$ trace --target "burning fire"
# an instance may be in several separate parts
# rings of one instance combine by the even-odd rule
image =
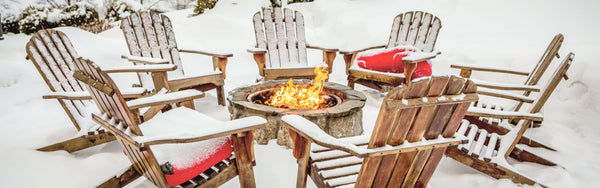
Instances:
[[[319,105],[325,103],[325,99],[320,95],[323,90],[323,83],[328,77],[328,71],[327,67],[318,67],[313,71],[316,73],[316,77],[311,81],[310,87],[299,85],[293,84],[292,79],[289,79],[287,85],[284,85],[271,96],[265,104],[276,107],[281,107],[293,109],[315,109],[319,108]]]

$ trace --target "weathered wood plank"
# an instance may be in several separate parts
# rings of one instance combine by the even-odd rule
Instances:
[[[304,19],[303,15],[299,12],[295,10],[296,29],[297,45],[299,57],[299,63],[305,65],[307,65],[307,47],[305,36],[305,32]]]
[[[432,151],[430,148],[429,150],[425,150],[417,151],[417,152],[416,156],[411,165],[409,168],[408,172],[401,187],[411,188],[414,187],[425,165],[429,160]]]
[[[410,28],[413,18],[413,16],[414,12],[405,12],[403,17],[402,22],[400,26],[400,31],[398,35],[397,41],[394,42],[397,43],[393,46],[406,45],[407,45],[404,41],[408,40],[407,39]]]
[[[426,187],[426,186],[431,178],[440,161],[444,154],[447,148],[448,147],[443,147],[439,148],[434,148],[429,159],[425,165],[419,177],[416,182],[415,187]]]
[[[452,137],[458,128],[467,110],[471,104],[472,103],[465,103],[461,104],[458,104],[455,108],[455,112],[451,117],[447,124],[442,133],[442,136],[446,138]],[[475,93],[477,87],[475,83],[468,79],[464,86],[463,93]]]
[[[176,78],[184,75],[183,67],[182,64],[179,52],[177,45],[175,36],[171,21],[170,20],[167,16],[163,15],[161,15],[161,17],[165,31],[168,43],[168,47],[166,48],[170,50],[171,62],[171,63],[176,65],[179,68],[175,71],[173,71],[169,72],[170,79],[171,78]]]
[[[147,11],[141,11],[139,14],[146,38],[146,40],[148,43],[151,56],[152,57],[157,58],[161,58],[161,55],[160,50],[158,47],[158,42],[155,30],[154,31],[153,22],[150,13]]]
[[[432,24],[429,30],[428,36],[425,42],[425,44],[423,48],[422,49],[423,52],[432,52],[435,46],[439,32],[439,31],[441,28],[441,21],[438,17],[434,17],[433,23]]]
[[[398,14],[394,19],[392,24],[392,28],[390,33],[390,37],[389,38],[388,43],[386,46],[386,48],[391,48],[396,46],[396,41],[398,41],[399,34],[402,20],[403,18],[403,14]]]
[[[59,143],[54,144],[37,149],[39,151],[44,151],[46,152],[62,150],[66,151],[70,153],[77,151],[94,146],[105,143],[115,140],[115,136],[112,135],[107,132],[106,133],[91,135],[85,135],[67,140]]]
[[[272,14],[273,14],[271,9],[264,9],[263,12],[263,19],[265,30],[267,44],[267,48],[269,56],[269,61],[267,62],[267,66],[270,67],[281,67],[281,65],[279,61],[279,53],[277,49],[277,40],[276,36],[275,31]]]
[[[423,16],[423,12],[421,11],[415,11],[412,19],[406,39],[402,45],[414,45],[416,40],[416,37],[419,31],[419,25],[421,24],[421,20]]]
[[[267,49],[267,45],[265,33],[265,30],[263,29],[264,25],[263,26],[264,21],[260,11],[256,13],[255,13],[253,17],[253,23],[255,32],[255,36],[257,48],[266,49]]]
[[[171,62],[173,61],[171,55],[168,42],[167,33],[164,26],[165,25],[163,21],[162,20],[161,15],[155,12],[150,12],[151,19],[153,23],[154,30],[156,33],[157,41],[161,56],[160,57],[166,60],[170,60]],[[182,67],[177,67],[177,69],[182,69]]]
[[[427,130],[433,119],[433,116],[437,109],[437,106],[426,106],[421,108],[414,122],[412,127],[408,133],[407,140],[410,142],[415,142],[420,140],[423,136]],[[444,90],[448,81],[442,78],[438,79],[434,78],[428,86],[428,91],[426,96],[431,97],[440,96]]]
[[[294,14],[292,10],[287,8],[284,8],[284,13],[285,25],[286,31],[287,45],[289,56],[289,62],[292,64],[297,64],[299,63],[298,54],[297,42],[296,38]]]
[[[388,144],[393,146],[398,145],[404,142],[408,135],[409,130],[411,129],[416,117],[416,115],[419,110],[418,108],[411,108],[407,109],[403,109],[399,117],[398,124],[395,125],[390,139],[389,138]],[[405,97],[408,98],[415,98],[422,97],[426,94],[427,88],[428,83],[429,85],[429,80],[423,80],[418,82],[414,82],[408,86],[409,90]]]
[[[401,153],[399,156],[395,166],[394,170],[390,179],[388,183],[388,186],[393,187],[399,187],[403,182],[407,174],[412,162],[415,158],[417,152],[409,152],[407,153]]]
[[[283,18],[283,14],[281,8],[275,8],[273,14],[274,12],[274,18],[275,28],[277,47],[279,54],[279,60],[281,67],[285,67],[289,66],[289,58],[287,42],[286,37],[286,32]]]
[[[431,20],[432,22],[433,16],[429,13],[424,13],[423,18],[421,21],[421,25],[420,25],[416,40],[414,46],[418,48],[419,49],[423,49],[426,45],[425,41],[428,34],[429,29],[431,25]]]

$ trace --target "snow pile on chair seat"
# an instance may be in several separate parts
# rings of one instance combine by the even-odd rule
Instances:
[[[198,142],[179,144],[163,144],[150,146],[157,160],[161,164],[168,162],[172,165],[174,174],[172,175],[166,175],[168,183],[172,186],[180,184],[194,177],[224,159],[230,156],[232,151],[232,146],[230,137],[221,137]],[[158,115],[152,119],[142,124],[140,127],[144,135],[150,137],[158,135],[190,135],[219,127],[224,126],[222,121],[216,120],[208,116],[187,108],[174,108],[169,111]]]

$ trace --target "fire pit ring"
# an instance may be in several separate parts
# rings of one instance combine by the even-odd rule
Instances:
[[[281,116],[289,114],[296,114],[304,117],[318,125],[323,130],[327,133],[335,137],[344,137],[360,135],[363,131],[362,124],[362,109],[365,105],[366,97],[362,93],[340,84],[325,81],[323,90],[325,94],[334,98],[336,104],[327,108],[315,109],[298,109],[278,108],[253,102],[253,98],[259,94],[271,90],[277,89],[286,83],[282,80],[275,80],[263,82],[253,85],[237,88],[229,92],[227,99],[231,115],[231,119],[236,119],[251,116],[259,116],[265,118],[268,122],[266,128],[260,129],[254,131],[255,140],[260,144],[268,144],[268,140],[277,139],[277,144],[291,147],[292,145],[287,128],[282,127]],[[293,80],[294,84],[306,85],[310,84],[310,80]]]

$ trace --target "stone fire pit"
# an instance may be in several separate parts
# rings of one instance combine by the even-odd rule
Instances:
[[[270,139],[277,139],[277,144],[291,147],[292,143],[289,137],[287,128],[282,127],[281,116],[289,114],[296,114],[304,117],[318,125],[323,130],[327,133],[335,137],[343,137],[360,135],[363,131],[362,124],[362,109],[365,105],[366,97],[361,93],[343,85],[329,82],[324,82],[324,92],[334,98],[336,104],[328,108],[316,109],[295,109],[279,108],[251,102],[258,94],[281,87],[285,81],[280,80],[264,82],[254,85],[243,87],[230,91],[227,99],[229,104],[229,110],[231,114],[231,119],[236,119],[249,116],[257,116],[264,117],[268,122],[266,128],[254,131],[255,140],[260,144],[267,144]],[[310,80],[294,80],[294,84],[302,84],[306,85],[310,84]]]

